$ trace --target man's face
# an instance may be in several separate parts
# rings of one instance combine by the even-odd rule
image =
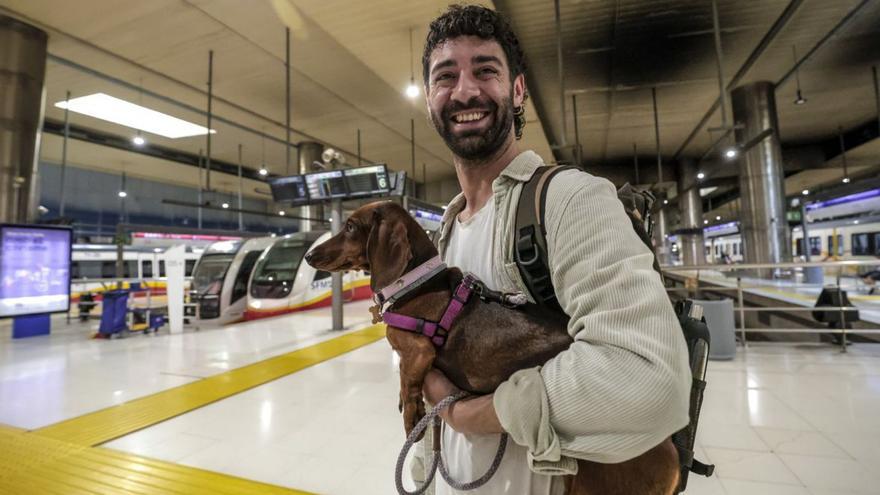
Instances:
[[[435,48],[430,57],[427,99],[429,113],[435,128],[455,155],[470,161],[481,161],[491,159],[513,135],[514,108],[523,105],[524,81],[522,74],[511,82],[507,59],[501,46],[495,40],[484,40],[475,36],[461,36],[444,42]]]

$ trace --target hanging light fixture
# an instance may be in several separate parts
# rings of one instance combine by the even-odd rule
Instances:
[[[838,126],[838,133],[843,170],[843,174],[842,183],[846,184],[850,182],[850,179],[848,175],[848,171],[845,146],[842,128],[842,126]]]
[[[261,166],[259,170],[259,175],[264,176],[268,175],[268,171],[265,164],[265,134],[262,134],[261,151]]]
[[[142,136],[140,130],[138,130],[136,135],[132,139],[133,144],[137,146],[143,146],[146,142]],[[142,99],[143,93],[142,86],[143,88],[142,82],[142,78],[140,81],[138,100],[138,104],[142,106]]]
[[[412,38],[413,30],[414,29],[410,28],[409,33],[409,59],[410,63],[411,75],[410,83],[407,87],[405,92],[407,97],[411,99],[415,99],[419,94],[419,89],[414,80],[413,47],[413,43]]]
[[[799,77],[799,69],[795,69],[796,83],[797,88],[796,93],[796,99],[794,100],[794,104],[801,105],[807,102],[806,98],[803,97],[802,94]],[[797,60],[796,49],[795,45],[792,45],[793,59],[796,66],[797,64]]]

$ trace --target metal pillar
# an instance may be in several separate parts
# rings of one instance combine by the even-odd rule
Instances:
[[[71,93],[67,90],[65,102],[68,106],[65,107],[64,116],[64,125],[62,151],[61,171],[59,193],[59,217],[64,217],[65,213],[65,200],[66,178],[67,154],[69,135],[69,102]]]
[[[658,262],[662,265],[671,264],[671,259],[668,238],[668,216],[665,208],[661,207],[656,210],[654,217],[654,231],[655,251]]]
[[[38,154],[43,116],[44,80],[47,56],[47,34],[41,30],[9,17],[0,15],[0,222],[29,223],[36,220],[39,197]]]
[[[212,111],[213,89],[213,50],[209,50],[208,76],[208,80],[207,84],[208,88],[207,111],[207,127],[208,131],[206,134],[206,153],[205,157],[206,171],[206,190],[211,192],[211,155],[212,151],[211,144],[211,134],[210,130],[212,125]]]
[[[735,88],[732,93],[734,120],[738,127],[735,131],[737,143],[745,143],[767,129],[772,129],[769,135],[744,152],[739,161],[739,179],[741,199],[740,228],[744,251],[745,263],[778,263],[791,261],[791,240],[785,214],[784,179],[773,83],[762,81]],[[763,270],[758,276],[769,277],[773,275],[772,270]]]
[[[703,241],[702,202],[696,177],[698,171],[695,161],[688,159],[679,160],[678,187],[680,197],[679,204],[681,220],[681,227],[678,232],[681,240],[681,252],[684,265],[694,265],[705,264],[705,255]]]
[[[313,142],[300,142],[298,150],[298,162],[299,174],[305,174],[314,171],[313,164],[315,161],[322,163],[322,155],[324,148],[321,143]],[[324,209],[322,205],[312,205],[302,207],[301,212],[301,217],[324,218]],[[300,231],[304,232],[316,229],[323,228],[322,224],[303,219],[300,223]]]
[[[244,231],[243,214],[242,210],[243,206],[243,191],[242,162],[243,147],[240,143],[238,146],[238,167],[237,171],[238,179],[238,192],[237,196],[238,202],[238,227],[239,231]]]
[[[331,275],[332,279],[331,293],[332,299],[332,305],[331,309],[332,317],[332,330],[343,330],[343,302],[342,279],[343,276],[341,272],[336,272]],[[342,202],[338,199],[334,199],[331,205],[331,231],[332,235],[336,235],[341,231],[342,215]]]

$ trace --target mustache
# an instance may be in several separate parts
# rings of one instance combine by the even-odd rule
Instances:
[[[462,103],[458,101],[453,101],[445,106],[442,112],[442,117],[446,120],[451,119],[452,114],[458,112],[469,110],[488,110],[490,114],[496,112],[498,105],[490,99],[483,101],[476,97],[474,97],[466,103]]]

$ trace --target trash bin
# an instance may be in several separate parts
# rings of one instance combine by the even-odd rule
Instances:
[[[724,299],[720,300],[694,300],[694,303],[700,305],[703,309],[703,314],[707,324],[711,338],[709,358],[713,360],[729,360],[734,358],[736,353],[734,308],[732,299]]]
[[[114,290],[112,291],[106,291],[103,295],[101,320],[99,328],[99,333],[105,336],[109,336],[126,329],[127,304],[129,295],[129,291],[125,290]]]

